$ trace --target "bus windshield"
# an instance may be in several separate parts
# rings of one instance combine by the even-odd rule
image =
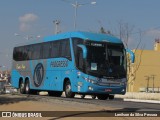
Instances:
[[[124,48],[122,44],[111,44],[105,43],[101,44],[97,43],[95,44],[86,45],[87,49],[86,73],[87,71],[89,75],[90,74],[99,77],[104,77],[121,78],[126,77],[126,61]]]

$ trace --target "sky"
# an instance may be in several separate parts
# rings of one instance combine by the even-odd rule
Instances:
[[[77,19],[76,23],[77,25],[76,30],[85,31],[95,32],[99,32],[101,26],[103,26],[105,30],[110,32],[117,37],[120,37],[120,26],[124,26],[128,28],[129,33],[128,44],[128,48],[132,49],[136,48],[140,40],[139,49],[153,49],[154,45],[155,38],[160,38],[160,0],[92,0],[31,0],[1,0],[0,5],[0,52],[0,66],[6,66],[4,68],[0,67],[0,69],[11,69],[12,55],[13,47],[20,43],[23,43],[33,39],[37,40],[42,39],[46,36],[53,35],[55,31],[55,24],[53,24],[53,20],[60,20],[59,28],[61,32],[75,31],[74,26],[74,14],[75,10],[72,4],[75,4],[76,1],[80,4],[84,5],[77,7]],[[93,1],[97,3],[95,5],[89,4]],[[30,36],[28,40],[26,37]]]

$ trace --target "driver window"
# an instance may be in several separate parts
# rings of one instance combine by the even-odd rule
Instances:
[[[78,55],[77,54],[78,58],[78,60],[77,63],[78,61],[77,65],[80,70],[83,70],[83,54],[82,49],[78,47],[77,49]]]

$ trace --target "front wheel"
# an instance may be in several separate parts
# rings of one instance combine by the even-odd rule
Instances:
[[[65,94],[67,98],[73,98],[75,95],[76,94],[72,92],[71,89],[71,85],[70,81],[67,81],[65,84]]]
[[[96,95],[91,95],[92,99],[96,99]]]
[[[114,99],[114,95],[109,95],[109,100],[113,100]]]
[[[102,94],[98,94],[100,95],[97,95],[97,98],[100,100],[104,100],[108,99],[109,95]]]
[[[61,91],[48,91],[49,96],[61,97],[62,93]]]

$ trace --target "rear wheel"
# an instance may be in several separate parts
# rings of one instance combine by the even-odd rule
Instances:
[[[97,98],[100,100],[104,100],[108,99],[109,95],[100,94],[96,96],[98,97]]]
[[[65,94],[67,98],[73,98],[75,95],[76,94],[72,92],[71,89],[71,85],[70,81],[67,81],[65,84]]]
[[[26,81],[24,87],[25,85],[25,92],[26,94],[30,94],[31,90],[30,89],[30,84],[28,80]]]
[[[80,96],[83,100],[85,97],[85,95],[80,95]]]
[[[38,91],[34,90],[30,90],[30,94],[35,95],[39,94],[38,93]]]
[[[19,89],[21,94],[25,94],[25,90],[23,81],[21,79],[19,87],[20,85],[20,88]]]

